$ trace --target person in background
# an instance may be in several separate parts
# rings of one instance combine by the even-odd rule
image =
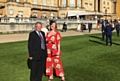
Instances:
[[[108,46],[108,38],[110,41],[110,46],[112,46],[112,31],[115,29],[108,23],[110,22],[106,22],[105,32],[106,34],[106,46]]]
[[[115,23],[116,33],[117,33],[117,37],[119,37],[120,27],[120,25],[118,21]]]
[[[81,32],[83,32],[84,28],[84,23],[82,21],[81,26]]]
[[[64,22],[63,25],[62,31],[64,32],[65,31],[66,33],[67,29],[67,22]]]
[[[30,81],[42,81],[42,76],[45,71],[45,64],[47,55],[46,42],[45,36],[44,32],[41,31],[42,25],[42,23],[40,22],[36,22],[35,25],[35,30],[33,31],[29,34],[28,45],[29,58],[32,62],[31,70],[30,75]]]
[[[44,24],[41,29],[41,32],[42,30],[45,34],[45,37],[46,35],[48,31],[48,30]]]
[[[81,29],[81,25],[82,24],[78,23],[77,31],[79,32]]]
[[[100,28],[100,21],[98,21],[97,26],[98,31]]]
[[[57,25],[55,21],[53,22],[52,22],[50,26],[50,30],[47,34],[46,36],[47,48],[47,52],[48,56],[47,54],[46,67],[46,74],[49,78],[48,77],[48,81],[52,81],[53,77],[53,74],[55,70],[56,76],[61,77],[61,81],[65,81],[64,72],[64,70],[62,64],[61,57],[60,59],[61,54],[61,50],[60,46],[61,36],[59,32],[57,30]]]
[[[105,33],[105,29],[106,25],[105,21],[103,21],[101,30],[102,32],[102,39],[104,42]]]
[[[2,14],[0,14],[0,23],[2,19]]]
[[[19,15],[17,13],[15,20],[16,18],[16,22],[19,22]]]
[[[4,18],[4,22],[7,22],[8,18],[7,20],[7,15],[5,13]]]
[[[88,27],[89,33],[91,32],[92,28],[92,23],[88,23]]]

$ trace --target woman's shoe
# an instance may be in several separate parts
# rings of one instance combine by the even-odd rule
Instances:
[[[48,79],[48,81],[52,81],[52,79]]]
[[[64,81],[66,80],[62,80],[60,81]]]

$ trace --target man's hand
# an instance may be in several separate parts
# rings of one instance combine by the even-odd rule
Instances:
[[[29,57],[30,60],[33,60],[33,57]]]

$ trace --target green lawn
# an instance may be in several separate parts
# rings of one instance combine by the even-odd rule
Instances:
[[[101,35],[99,34],[95,34],[91,35],[78,36],[68,37],[63,37],[61,44],[62,54],[62,59],[65,72],[66,81],[120,81],[120,42],[120,38],[116,37],[115,33],[113,39],[113,45],[112,47],[108,46],[105,46],[105,42],[100,40]],[[5,43],[0,44],[0,81],[29,81],[29,69],[27,68],[26,59],[28,58],[27,45],[27,41],[21,41],[23,42]],[[60,81],[60,79],[55,77],[53,81]],[[43,76],[43,81],[47,81],[47,77]]]

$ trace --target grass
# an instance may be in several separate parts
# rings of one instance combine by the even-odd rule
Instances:
[[[101,39],[101,35],[99,34],[94,34],[92,35],[75,36],[69,37],[63,37],[61,44],[62,54],[61,59],[62,57],[63,64],[65,71],[65,73],[66,81],[120,81],[120,42],[120,38],[116,37],[115,33],[113,36],[113,45],[112,47],[108,46],[105,46],[105,42],[100,40]],[[21,42],[5,43],[1,43],[0,46],[0,81],[29,81],[29,75],[30,71],[27,67],[26,61],[28,57],[27,46],[27,41],[23,41]],[[57,77],[54,77],[54,80],[52,81],[59,81],[61,80]],[[47,81],[47,77],[45,76],[43,76],[43,81]]]

